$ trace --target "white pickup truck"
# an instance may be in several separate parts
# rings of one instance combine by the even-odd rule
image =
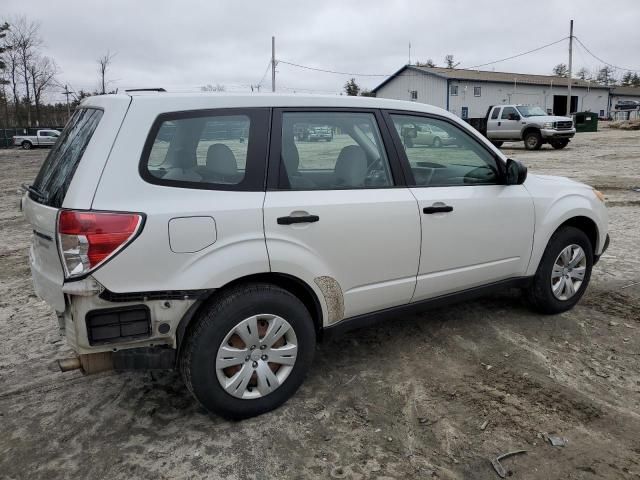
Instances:
[[[24,149],[30,149],[34,147],[50,147],[54,145],[58,138],[61,132],[57,130],[45,129],[36,131],[36,135],[31,135],[13,136],[13,144],[16,146],[20,146]]]
[[[489,107],[487,114],[484,118],[469,119],[468,122],[489,139],[496,147],[500,147],[504,142],[511,142],[524,141],[526,150],[539,150],[543,144],[548,143],[555,149],[561,149],[567,146],[571,138],[575,136],[576,130],[572,119],[568,117],[548,115],[543,109],[537,106],[517,105],[498,105]]]

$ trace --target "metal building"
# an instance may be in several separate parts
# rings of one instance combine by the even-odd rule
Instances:
[[[507,104],[518,104],[537,105],[549,112],[558,115],[566,115],[568,79],[563,77],[525,74],[430,67],[420,67],[408,65],[403,67],[379,85],[373,90],[377,97],[394,99],[409,100],[434,105],[445,109],[463,118],[472,118],[483,117],[490,105]],[[607,117],[609,113],[609,88],[586,81],[572,79],[571,113],[589,111],[596,113],[600,117]]]

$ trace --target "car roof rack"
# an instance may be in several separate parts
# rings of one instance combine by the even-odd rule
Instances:
[[[139,88],[135,89],[126,89],[125,92],[165,92],[167,91],[163,88]]]

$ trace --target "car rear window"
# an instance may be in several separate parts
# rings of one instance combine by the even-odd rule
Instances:
[[[103,114],[102,110],[91,108],[81,108],[76,110],[45,160],[33,184],[33,188],[40,193],[42,197],[31,195],[32,199],[53,207],[61,207],[65,196],[76,169],[92,136],[96,129]]]

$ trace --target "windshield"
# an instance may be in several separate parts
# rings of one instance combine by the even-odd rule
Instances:
[[[542,108],[535,106],[518,106],[517,109],[523,117],[542,116],[547,116],[547,114]]]

